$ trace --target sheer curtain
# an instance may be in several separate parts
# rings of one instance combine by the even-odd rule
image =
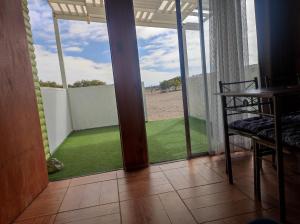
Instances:
[[[209,0],[210,15],[209,22],[209,56],[209,61],[210,75],[208,75],[209,95],[209,104],[211,124],[211,135],[212,149],[215,153],[222,152],[224,148],[223,144],[224,140],[223,131],[223,124],[221,110],[221,103],[220,96],[216,95],[219,90],[219,81],[229,82],[242,81],[248,79],[245,74],[245,68],[249,65],[248,44],[246,0]],[[240,137],[235,137],[230,141],[245,148],[249,147],[249,141]],[[238,119],[236,117],[232,119]]]

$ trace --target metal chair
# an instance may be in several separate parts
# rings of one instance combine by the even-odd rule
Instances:
[[[254,174],[255,190],[258,200],[260,200],[260,191],[259,187],[258,189],[259,183],[259,178],[260,170],[262,170],[262,160],[264,156],[272,155],[272,160],[273,166],[275,163],[275,151],[266,147],[260,147],[253,139],[253,133],[237,130],[229,129],[229,136],[239,135],[251,139],[252,145],[250,150],[253,150],[253,157],[254,169],[255,173]],[[238,98],[232,97],[227,100],[225,107],[227,108],[232,108],[232,112],[227,114],[227,116],[231,116],[250,112],[259,114],[261,118],[263,109],[262,107],[264,103],[261,103],[259,98],[247,97],[242,98]],[[219,83],[220,93],[229,92],[242,88],[247,90],[250,89],[258,89],[259,87],[257,77],[252,80],[233,82],[228,82],[228,83],[220,81]],[[228,173],[228,168],[226,163],[226,173]],[[242,108],[248,108],[245,110]],[[235,145],[232,142],[231,145]],[[265,103],[269,104],[269,102]]]

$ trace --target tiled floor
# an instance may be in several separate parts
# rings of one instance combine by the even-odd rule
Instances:
[[[257,217],[270,217],[274,219],[278,218],[276,187],[276,172],[268,163],[264,163],[262,179],[262,203],[254,202],[253,189],[253,169],[251,155],[243,153],[235,153],[233,157],[233,162],[235,185],[229,185],[226,178],[224,161],[223,156],[207,157],[154,166],[141,171],[130,173],[119,171],[83,177],[62,181],[50,183],[48,187],[24,212],[15,223],[24,224],[63,224],[67,223],[74,224],[115,224],[119,223],[128,224],[141,224],[145,223],[158,224],[189,224],[200,223],[223,224],[228,223],[232,224],[245,223]],[[292,166],[287,162],[286,190],[288,210],[288,223],[299,223],[300,217],[300,190],[300,176],[293,172]]]

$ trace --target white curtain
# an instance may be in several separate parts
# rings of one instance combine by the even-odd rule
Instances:
[[[221,103],[220,96],[215,94],[219,92],[219,81],[228,82],[232,82],[248,80],[245,74],[245,68],[249,65],[248,44],[247,21],[246,4],[246,0],[209,0],[210,13],[209,24],[209,56],[210,58],[209,63],[210,75],[208,75],[209,104],[211,124],[211,136],[212,150],[217,153],[224,151],[223,139],[224,139]],[[240,137],[235,137],[230,141],[243,147],[249,147],[249,141]],[[236,117],[229,119],[239,119]]]

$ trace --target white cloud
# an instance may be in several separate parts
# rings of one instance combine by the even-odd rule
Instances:
[[[68,47],[64,48],[64,51],[69,52],[82,52],[83,50],[83,48],[77,47],[73,46],[75,47]]]
[[[63,21],[59,23],[62,28],[62,38],[65,40],[73,40],[94,41],[99,42],[108,41],[108,33],[106,24],[102,23],[92,23],[88,24],[87,22],[77,21]]]
[[[108,36],[106,24],[100,23],[93,23],[89,24],[86,22],[80,21],[58,20],[61,37],[64,42],[81,43],[86,45],[86,42],[93,41],[100,42],[108,40]],[[46,0],[29,0],[29,9],[32,27],[35,38],[41,38],[44,42],[49,43],[55,43],[55,36],[54,31],[53,18],[51,9]],[[72,46],[77,46],[76,44]]]
[[[173,76],[178,75],[179,63],[178,49],[177,38],[177,34],[176,30],[170,29],[150,28],[148,33],[141,31],[149,28],[142,28],[144,29],[139,28],[140,31],[137,34],[139,40],[142,40],[147,37],[149,38],[146,43],[143,44],[143,46],[139,46],[140,51],[145,51],[143,55],[140,58],[141,69],[150,69],[158,72],[164,70],[176,71],[177,74],[173,74]]]
[[[144,82],[144,85],[147,86],[151,86],[158,85],[161,81],[170,79],[174,77],[174,74],[173,74],[169,72],[161,72],[154,70],[141,69],[141,72],[142,82]]]
[[[144,56],[140,57],[141,69],[150,69],[153,71],[171,70],[172,77],[179,75],[179,71],[180,65],[179,60],[178,41],[177,30],[171,29],[156,29],[160,31],[158,35],[153,35],[151,40],[147,40],[147,45],[143,46],[143,50],[147,50],[147,52]],[[200,74],[202,72],[201,63],[199,32],[197,31],[187,31],[186,35],[187,43],[188,60],[189,68],[190,75]],[[156,28],[152,28],[151,32],[155,33]],[[207,36],[207,43],[210,43]],[[139,35],[138,38],[142,38]]]
[[[113,83],[113,78],[111,64],[109,63],[97,63],[87,59],[80,57],[64,56],[65,67],[67,80],[69,84],[73,83],[79,80],[85,79],[89,80],[96,79],[109,83]],[[57,54],[46,50],[46,49],[39,45],[36,46],[37,63],[39,78],[46,81],[46,80],[55,81],[61,84],[61,78],[59,65],[58,58]]]
[[[44,41],[49,42],[55,42],[54,29],[53,24],[52,13],[50,7],[47,3],[47,1],[37,0],[30,0],[29,3],[29,10],[30,20],[34,34],[34,37],[38,37],[43,39]]]
[[[81,57],[77,57],[65,56],[64,58],[66,73],[68,84],[72,84],[76,81],[84,79],[88,80],[97,79],[105,82],[109,84],[113,83],[113,78],[111,64],[109,63],[97,63],[87,59]],[[59,65],[58,58],[57,54],[46,50],[46,49],[39,45],[35,45],[36,50],[38,71],[39,78],[44,81],[54,81],[61,84],[61,78]],[[141,73],[142,79],[146,86],[153,85],[157,85],[161,81],[174,77],[173,73],[165,72],[160,72],[155,70],[145,69],[141,69]]]
[[[137,28],[136,26],[137,37],[141,39],[145,40],[162,35],[165,35],[173,31],[169,29],[162,28],[146,27],[138,26]]]

